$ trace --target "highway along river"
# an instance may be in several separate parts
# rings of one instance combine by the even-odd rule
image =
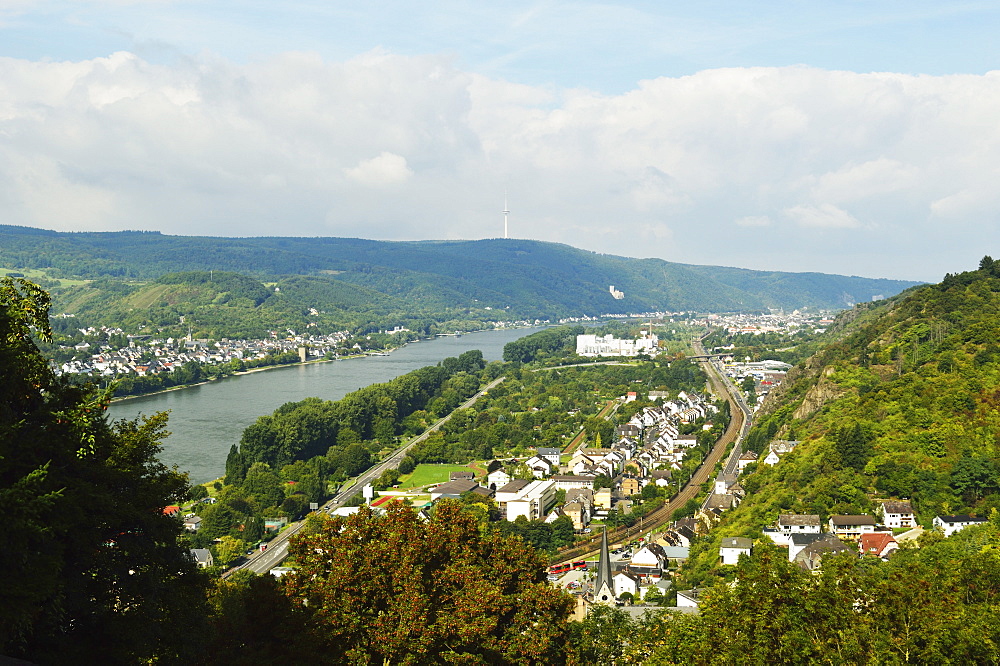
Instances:
[[[398,376],[473,349],[480,349],[487,361],[501,360],[504,344],[539,330],[526,328],[480,332],[411,343],[387,355],[283,367],[231,377],[205,384],[159,394],[116,402],[109,409],[110,419],[132,419],[141,414],[149,415],[162,411],[169,412],[168,430],[172,433],[164,441],[160,459],[168,465],[177,465],[180,470],[189,472],[192,482],[201,483],[223,476],[229,448],[239,441],[244,429],[262,415],[269,415],[280,405],[313,396],[328,400],[339,400],[348,393],[371,384],[386,382]]]

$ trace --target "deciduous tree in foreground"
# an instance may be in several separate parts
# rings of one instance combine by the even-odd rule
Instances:
[[[290,546],[299,570],[285,577],[285,591],[311,614],[315,630],[345,664],[383,663],[404,664],[428,663],[553,664],[564,662],[568,636],[567,620],[574,601],[567,594],[547,584],[543,557],[519,539],[492,532],[483,537],[475,517],[463,512],[458,502],[441,501],[430,521],[425,522],[409,507],[392,502],[385,515],[377,516],[366,508],[346,519],[324,517]]]

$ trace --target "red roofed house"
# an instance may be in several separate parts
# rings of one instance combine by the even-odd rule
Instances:
[[[858,540],[859,550],[862,555],[871,555],[883,559],[887,559],[900,546],[892,535],[886,532],[861,534]]]
[[[163,510],[163,514],[169,516],[177,516],[180,511],[180,507],[176,505],[168,505]]]

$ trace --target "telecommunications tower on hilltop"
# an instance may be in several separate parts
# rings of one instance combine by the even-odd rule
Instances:
[[[505,189],[504,211],[503,209],[504,221],[504,239],[508,239],[508,220],[509,212],[507,201],[507,193]]]

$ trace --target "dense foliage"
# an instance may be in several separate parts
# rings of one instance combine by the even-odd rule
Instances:
[[[384,517],[375,517],[367,508],[346,519],[323,518],[289,547],[299,567],[283,578],[285,592],[309,617],[315,633],[330,649],[322,663],[337,664],[382,663],[557,664],[565,661],[568,614],[574,604],[568,595],[546,583],[544,559],[520,540],[480,531],[479,522],[456,502],[442,501],[429,522],[423,522],[411,508],[391,502]]]
[[[934,515],[965,513],[987,515],[1000,505],[1000,423],[997,419],[998,399],[995,388],[1000,382],[1000,271],[993,259],[985,258],[978,270],[947,276],[940,284],[921,287],[882,304],[867,304],[840,316],[830,335],[835,339],[789,373],[784,383],[769,395],[748,438],[746,447],[763,453],[774,438],[802,442],[776,466],[761,465],[740,480],[748,496],[702,544],[696,546],[687,572],[689,584],[704,584],[711,571],[719,539],[730,536],[755,536],[781,513],[814,513],[824,521],[832,514],[874,513],[877,498],[911,498],[919,520],[928,528]]]
[[[635,621],[620,611],[606,610],[593,615],[574,630],[573,647],[583,663],[709,664],[776,663],[805,664],[983,664],[1000,662],[1000,531],[994,522],[981,527],[969,528],[947,539],[933,533],[923,537],[919,548],[903,548],[887,562],[851,554],[825,559],[821,573],[811,574],[788,562],[783,550],[761,543],[734,568],[734,583],[703,590],[699,616],[653,614]]]
[[[90,387],[71,386],[55,377],[31,340],[32,335],[48,337],[48,296],[31,283],[5,278],[0,283],[0,473],[0,512],[4,517],[5,546],[0,553],[5,582],[0,593],[0,648],[4,654],[22,656],[39,663],[121,663],[188,658],[200,633],[205,588],[180,540],[181,523],[163,512],[165,505],[181,502],[188,486],[185,477],[156,460],[167,417],[161,414],[141,421],[106,423],[104,412],[109,396]]]

